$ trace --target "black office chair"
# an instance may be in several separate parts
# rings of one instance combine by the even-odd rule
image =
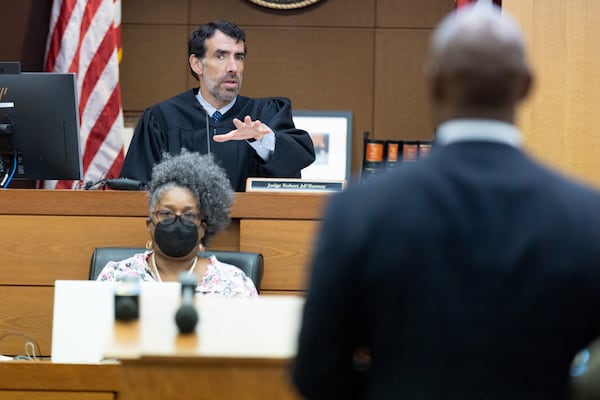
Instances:
[[[199,252],[198,255],[205,258],[214,255],[222,262],[233,265],[241,269],[253,282],[258,292],[260,292],[260,288],[263,276],[264,268],[264,259],[261,253],[229,251],[216,251],[211,251]],[[89,275],[89,280],[95,280],[98,276],[108,261],[119,261],[130,257],[137,253],[145,252],[145,248],[127,247],[97,247],[92,254]]]

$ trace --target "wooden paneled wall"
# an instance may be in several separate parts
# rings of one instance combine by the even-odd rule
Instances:
[[[536,78],[533,93],[520,114],[519,124],[524,132],[526,146],[537,158],[569,175],[600,188],[600,163],[598,159],[600,119],[600,64],[600,42],[597,37],[600,21],[600,2],[593,0],[566,1],[562,0],[503,0],[503,9],[512,15],[523,28],[530,54],[530,59]]]
[[[454,7],[454,0],[325,0],[300,10],[277,11],[259,7],[246,0],[138,0],[122,2],[124,58],[120,67],[124,112],[137,115],[146,107],[195,85],[187,69],[187,34],[199,23],[220,18],[232,19],[248,32],[249,53],[242,94],[250,96],[284,95],[291,98],[295,109],[334,110],[350,110],[354,113],[352,170],[358,172],[362,158],[362,132],[369,131],[375,138],[406,139],[429,139],[433,133],[422,70],[428,41],[434,25]],[[525,132],[526,145],[535,156],[566,173],[600,186],[600,169],[597,165],[595,150],[600,144],[600,136],[594,135],[600,122],[597,111],[600,101],[596,88],[599,79],[600,45],[595,34],[600,16],[600,6],[596,0],[569,1],[559,0],[504,0],[503,9],[512,14],[523,27],[531,50],[531,60],[537,75],[533,96],[521,113],[519,123]],[[0,1],[1,37],[11,39],[0,41],[0,60],[21,60],[24,71],[42,70],[51,2],[44,0]]]
[[[249,51],[242,90],[243,95],[257,97],[278,95],[292,98],[294,109],[315,110],[345,110],[353,112],[353,130],[352,169],[355,174],[359,172],[362,160],[362,136],[364,131],[379,139],[432,139],[433,128],[430,118],[423,76],[424,56],[432,29],[441,18],[454,7],[454,0],[322,0],[317,4],[297,10],[274,10],[258,6],[246,0],[136,0],[122,2],[123,59],[121,65],[121,88],[124,110],[128,124],[134,124],[144,108],[196,85],[187,67],[187,38],[190,31],[200,23],[223,18],[237,22],[246,32]],[[17,2],[0,1],[0,14],[5,22],[0,27],[0,35],[12,39],[0,41],[0,60],[21,60],[24,71],[42,71],[51,2],[44,0],[22,0]]]
[[[433,128],[430,120],[423,76],[423,63],[428,42],[433,26],[455,6],[453,0],[325,0],[301,10],[277,11],[257,6],[246,0],[147,0],[123,2],[123,42],[124,54],[121,66],[121,79],[124,110],[135,115],[150,105],[196,85],[187,68],[187,35],[199,23],[222,18],[234,21],[246,30],[249,53],[246,64],[242,94],[253,97],[279,95],[292,98],[294,109],[317,110],[348,110],[353,112],[353,137],[352,170],[358,173],[362,160],[362,134],[366,131],[380,139],[431,139]]]

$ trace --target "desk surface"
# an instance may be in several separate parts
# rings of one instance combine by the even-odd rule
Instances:
[[[198,296],[195,298],[199,321],[193,334],[179,334],[174,317],[180,304],[180,288],[178,284],[168,285],[164,284],[147,284],[142,287],[140,298],[140,320],[132,322],[115,322],[112,331],[112,336],[108,338],[104,353],[106,357],[123,360],[148,357],[213,358],[243,358],[288,360],[295,356],[298,335],[304,298],[297,296],[281,296],[267,295],[252,299],[234,299]],[[101,331],[105,329],[99,326],[93,330]],[[82,330],[90,328],[81,326]]]

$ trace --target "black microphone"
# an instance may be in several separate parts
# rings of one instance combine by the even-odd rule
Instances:
[[[10,134],[14,133],[13,125],[9,123],[0,123],[0,133],[3,134]]]
[[[100,179],[98,182],[88,181],[85,183],[84,190],[99,190],[103,189],[106,184],[106,179]]]
[[[182,272],[180,276],[182,303],[175,315],[175,321],[180,333],[186,334],[194,331],[199,319],[198,313],[194,304],[194,299],[197,282],[197,278],[196,274],[189,274],[186,272]]]
[[[122,281],[117,282],[114,297],[114,311],[116,320],[125,322],[135,320],[139,318],[139,303],[140,285],[139,278],[130,276],[125,276]]]
[[[206,150],[209,155],[210,153],[210,123],[208,120],[208,113],[204,107],[201,106],[203,105],[199,103],[195,103],[194,106],[195,107],[199,110],[200,110],[204,111],[206,127]]]
[[[126,178],[114,178],[112,179],[106,179],[105,182],[108,188],[115,190],[134,190],[139,191],[144,190],[144,183],[138,180]]]

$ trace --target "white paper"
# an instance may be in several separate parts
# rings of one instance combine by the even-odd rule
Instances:
[[[112,333],[114,322],[114,283],[110,282],[66,280],[57,280],[55,284],[51,360],[56,363],[97,363],[102,360],[105,347]]]

